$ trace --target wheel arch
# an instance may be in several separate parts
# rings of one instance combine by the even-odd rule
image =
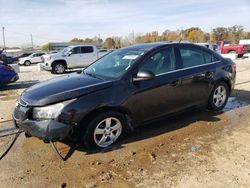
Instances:
[[[130,114],[130,112],[125,109],[121,107],[107,106],[102,106],[104,107],[100,107],[93,110],[88,113],[81,119],[80,124],[86,124],[82,126],[80,126],[84,129],[86,128],[88,123],[98,114],[109,111],[119,112],[119,113],[123,114],[126,120],[126,129],[132,131],[134,130],[134,126],[132,124],[132,120]]]
[[[65,66],[67,70],[68,65],[67,67],[67,62],[65,60],[61,59],[57,60],[56,60],[52,62],[51,67],[52,67],[57,63],[63,63]]]
[[[218,80],[217,79],[216,84],[220,82],[225,82],[227,85],[229,89],[229,94],[230,94],[232,90],[232,86],[230,80],[226,78],[222,78]]]

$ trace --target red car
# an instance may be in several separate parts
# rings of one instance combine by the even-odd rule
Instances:
[[[227,41],[221,41],[220,43],[219,41],[220,50],[221,54],[225,54],[232,53],[236,54],[240,57],[244,55],[245,52],[246,54],[246,47],[243,45],[232,45]]]

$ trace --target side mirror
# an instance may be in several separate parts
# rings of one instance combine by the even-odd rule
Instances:
[[[72,51],[69,51],[68,54],[68,56],[71,56],[72,55]]]
[[[133,81],[136,81],[149,80],[153,79],[155,77],[154,73],[153,73],[150,71],[139,71],[135,77],[134,76]]]

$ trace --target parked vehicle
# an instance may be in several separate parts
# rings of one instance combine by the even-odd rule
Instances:
[[[42,62],[41,56],[46,54],[42,52],[38,52],[40,53],[33,53],[30,55],[26,57],[22,58],[20,58],[18,64],[22,65],[29,66],[32,64],[38,63]]]
[[[232,45],[227,41],[220,41],[218,45],[220,46],[220,50],[221,54],[225,54],[232,53],[236,54],[240,57],[244,55],[245,52],[246,54],[246,49],[244,45]]]
[[[99,49],[99,50],[98,54],[99,52],[98,56],[101,57],[115,50],[109,49]]]
[[[4,62],[0,62],[0,84],[4,84],[14,82],[18,80],[19,78],[18,74],[16,73],[12,67],[8,65],[3,63]]]
[[[246,39],[244,40],[240,40],[239,43],[240,45],[244,45],[246,49],[245,48],[246,53],[250,53],[250,39]]]
[[[64,49],[56,54],[49,54],[42,57],[42,62],[41,67],[45,70],[51,71],[56,74],[60,74],[64,73],[66,69],[77,68],[81,68],[86,67],[101,57],[108,53],[109,52],[103,52],[99,53],[97,48],[95,46],[91,45],[77,45],[75,46],[70,46]]]
[[[47,142],[52,141],[62,140],[69,136],[72,138],[76,138],[88,148],[97,147],[107,147],[114,143],[129,130],[133,130],[137,126],[151,122],[187,109],[204,106],[214,111],[219,111],[223,109],[227,102],[228,98],[234,87],[236,74],[236,64],[229,59],[225,59],[218,54],[204,47],[192,44],[180,43],[147,43],[119,49],[99,59],[81,72],[74,73],[55,78],[38,84],[31,87],[22,93],[13,114],[14,121],[18,127],[23,130],[29,135],[35,136]]]
[[[8,57],[5,53],[4,55],[0,50],[0,61],[4,62],[6,64],[11,64],[15,62],[16,60],[16,58],[9,56]]]
[[[29,56],[33,53],[30,52],[26,52],[28,53],[24,53],[16,57],[16,59],[18,62],[20,58],[24,58]]]

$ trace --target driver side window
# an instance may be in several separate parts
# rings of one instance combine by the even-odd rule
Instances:
[[[158,51],[152,55],[143,63],[139,69],[139,71],[150,71],[156,75],[163,74],[172,71],[176,69],[175,62],[174,54],[173,49],[172,47],[169,47]]]
[[[76,47],[72,49],[72,54],[80,54],[81,52],[81,48],[80,47]]]

